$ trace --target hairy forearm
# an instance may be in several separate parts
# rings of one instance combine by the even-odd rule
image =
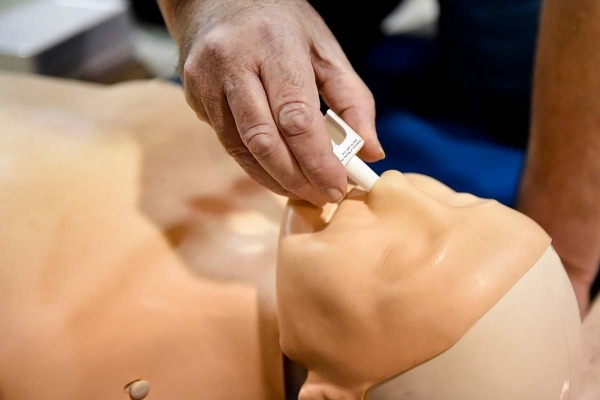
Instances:
[[[560,256],[578,293],[578,299],[584,315],[587,306],[583,297],[593,280],[600,260],[600,45],[600,2],[593,0],[546,0],[542,12],[535,70],[532,123],[528,153],[519,198],[518,208],[539,222],[553,238],[553,244]]]
[[[186,35],[190,35],[189,28],[189,21],[201,18],[204,24],[210,24],[214,16],[221,14],[232,14],[237,13],[246,8],[255,8],[260,4],[268,4],[272,5],[278,2],[277,0],[172,0],[156,0],[170,34],[179,45],[182,46],[182,41],[186,39]]]
[[[181,24],[176,23],[178,17],[181,13],[181,9],[188,3],[192,3],[192,0],[157,0],[158,5],[166,25],[171,35],[175,41],[179,42],[181,35]]]
[[[193,43],[198,26],[198,24],[193,23],[193,19],[199,19],[201,12],[201,8],[206,7],[210,0],[157,0],[161,12],[170,35],[178,46],[179,52],[179,64],[178,68],[181,75],[183,65]],[[218,4],[225,0],[214,0],[213,3]],[[210,8],[210,3],[207,7]]]
[[[158,5],[168,30],[171,36],[178,46],[180,55],[179,66],[180,72],[191,48],[195,41],[199,39],[198,35],[201,30],[205,32],[209,31],[212,25],[221,22],[231,16],[242,11],[247,8],[257,8],[259,3],[264,4],[272,4],[278,2],[276,0],[168,0],[157,0]]]

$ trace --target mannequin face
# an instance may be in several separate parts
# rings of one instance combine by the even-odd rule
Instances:
[[[321,209],[298,202],[290,202],[281,232],[277,277],[277,289],[281,343],[284,354],[307,367],[309,374],[301,393],[303,399],[340,398],[361,398],[368,388],[432,358],[456,343],[474,323],[492,307],[539,259],[550,243],[550,239],[540,227],[523,215],[496,202],[454,192],[434,179],[418,175],[404,175],[395,171],[386,171],[369,194],[354,189],[337,208]]]

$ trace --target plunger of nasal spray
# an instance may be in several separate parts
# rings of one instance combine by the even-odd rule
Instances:
[[[325,116],[327,128],[333,146],[333,150],[335,154],[345,167],[348,177],[356,184],[360,186],[369,192],[379,177],[368,165],[357,156],[357,154],[364,144],[364,140],[347,124],[336,114],[331,110],[327,110]]]

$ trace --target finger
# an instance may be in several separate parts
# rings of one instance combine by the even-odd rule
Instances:
[[[310,183],[290,149],[280,134],[272,115],[262,82],[252,70],[246,70],[225,86],[225,94],[242,142],[256,160],[269,175],[285,189],[310,202],[317,205],[323,204],[328,200],[316,189]]]
[[[348,189],[347,175],[341,162],[334,154],[330,137],[327,132],[324,118],[319,109],[310,108],[304,103],[287,103],[278,114],[278,125],[287,144],[293,153],[304,174],[312,185],[316,187],[324,198],[330,202],[337,202],[342,200]]]
[[[320,110],[319,97],[312,66],[306,51],[302,54],[302,49],[306,47],[298,46],[295,51],[289,51],[285,61],[265,65],[261,70],[261,79],[264,85],[271,111],[283,138],[309,182],[330,202],[336,202],[342,199],[347,190],[347,177],[343,166],[334,154],[330,138],[327,131],[324,117]]]
[[[202,88],[205,84],[203,79],[198,73],[199,67],[193,58],[189,58],[184,65],[182,77],[182,85],[184,89],[184,94],[186,102],[195,113],[200,120],[210,123],[209,119],[202,100],[202,93],[206,90]]]
[[[375,121],[375,101],[372,93],[352,68],[342,52],[335,61],[328,61],[318,58],[314,60],[316,78],[320,85],[321,95],[329,107],[335,112],[365,140],[364,146],[358,154],[364,161],[373,162],[384,158],[385,154],[377,135]],[[339,47],[336,42],[330,46]],[[318,52],[313,53],[318,56]]]
[[[201,120],[208,122],[214,129],[221,144],[227,152],[242,168],[247,174],[260,184],[275,193],[284,196],[294,199],[298,199],[297,195],[285,189],[260,165],[241,140],[232,114],[226,101],[224,93],[215,87],[209,89],[203,77],[197,77],[188,73],[184,77],[185,96],[188,103]],[[186,68],[187,72],[193,68]]]
[[[266,171],[249,150],[243,142],[238,132],[234,118],[228,106],[223,105],[221,112],[215,113],[208,106],[208,112],[209,118],[213,121],[213,115],[220,120],[214,124],[219,128],[216,129],[219,140],[226,151],[242,168],[245,172],[260,184],[275,193],[294,199],[299,199],[298,194],[288,190],[282,186],[279,182]],[[319,203],[324,203],[321,199]]]

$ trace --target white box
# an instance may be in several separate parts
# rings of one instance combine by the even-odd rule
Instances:
[[[0,11],[0,69],[76,78],[87,74],[96,75],[132,58],[133,54],[133,42],[132,37],[133,27],[128,6],[124,0],[29,0]]]

